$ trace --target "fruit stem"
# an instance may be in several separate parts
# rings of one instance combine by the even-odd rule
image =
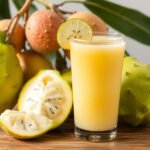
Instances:
[[[68,11],[57,8],[60,7],[63,5],[63,2],[59,4],[53,4],[44,0],[34,0],[41,4],[50,9],[54,9],[58,14],[58,12],[62,14],[73,14],[77,12],[75,11]],[[62,17],[62,16],[61,15],[61,17]],[[63,19],[64,19],[64,18],[63,17]]]
[[[28,10],[25,12],[24,17],[25,23],[24,21],[24,26],[25,28],[29,15],[29,7]]]
[[[68,14],[72,15],[73,14],[77,12],[75,11],[66,11],[62,9],[59,9],[59,11],[63,14]]]
[[[15,27],[18,22],[20,18],[21,17],[26,13],[27,13],[31,4],[33,0],[26,0],[23,6],[22,7],[13,18],[12,18],[10,23],[6,31],[7,33],[6,43],[10,43],[11,41],[10,40],[10,36],[13,32],[15,28]]]
[[[46,1],[47,0],[34,0],[48,8],[49,9],[53,10],[64,20],[65,20],[64,16],[62,14],[60,10],[59,12],[59,10],[56,6],[56,5]]]

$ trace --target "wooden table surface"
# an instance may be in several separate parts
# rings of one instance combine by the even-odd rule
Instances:
[[[119,125],[118,134],[118,136],[116,140],[110,142],[100,143],[92,143],[84,141],[78,140],[80,139],[75,138],[73,130],[73,120],[74,119],[70,118],[60,127],[54,131],[52,131],[44,135],[39,138],[32,140],[19,140],[14,138],[6,133],[0,129],[0,150],[150,150],[150,126],[144,127],[133,128],[125,126]]]

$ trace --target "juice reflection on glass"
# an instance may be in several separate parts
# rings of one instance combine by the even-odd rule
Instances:
[[[125,43],[121,35],[115,34],[98,34],[94,36],[92,41],[83,41],[75,39],[76,40],[71,41],[71,56],[72,78],[73,85],[74,107],[74,111],[75,127],[76,125],[75,132],[76,136],[86,140],[97,141],[110,140],[116,137],[116,129],[118,116],[118,112],[120,91],[121,75],[122,71]]]

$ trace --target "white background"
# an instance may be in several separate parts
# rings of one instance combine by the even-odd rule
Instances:
[[[134,56],[140,60],[145,63],[149,63],[150,65],[150,46],[144,45],[134,40],[127,37],[126,36],[127,49],[129,53],[133,56]],[[136,9],[140,11],[150,17],[150,0],[111,0],[109,1],[114,2],[122,5],[128,7]],[[80,11],[85,10],[87,9],[83,6],[79,4],[68,4],[63,7],[63,8],[69,10],[73,10]],[[10,5],[11,9],[12,15],[14,15],[16,11],[12,4]],[[51,0],[50,2],[58,3],[62,2],[62,0]],[[11,0],[10,0],[10,4],[11,3]]]

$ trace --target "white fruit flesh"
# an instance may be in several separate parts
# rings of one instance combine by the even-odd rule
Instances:
[[[60,124],[65,120],[69,113],[71,109],[72,105],[72,97],[71,90],[68,84],[54,71],[46,70],[47,71],[43,71],[33,79],[29,81],[22,91],[19,100],[19,110],[26,112],[30,112],[34,113],[38,115],[43,115],[51,119],[55,122],[57,127]]]
[[[1,114],[0,119],[0,123],[2,128],[14,136],[18,138],[20,138],[24,139],[36,137],[48,131],[53,126],[54,122],[46,117],[41,115],[36,115],[32,113],[28,113],[15,111],[11,110],[6,110],[5,112]]]

